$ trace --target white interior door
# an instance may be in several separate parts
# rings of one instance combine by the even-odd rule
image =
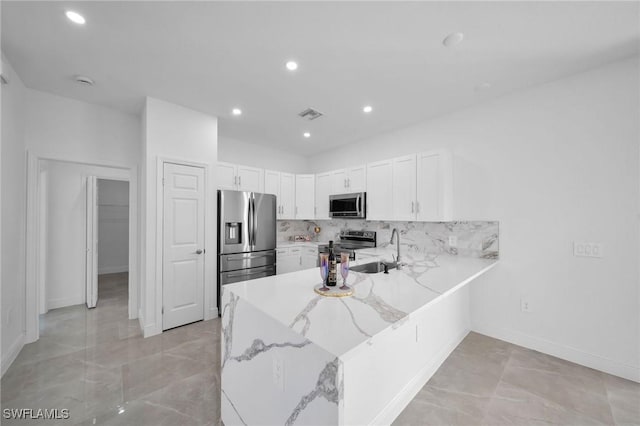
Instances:
[[[85,269],[86,273],[86,304],[88,308],[96,308],[98,297],[98,254],[97,250],[98,244],[98,202],[97,179],[95,176],[88,176],[86,183],[86,265]]]
[[[164,163],[163,236],[163,330],[164,330],[204,319],[204,225],[205,203],[204,170],[198,167]]]

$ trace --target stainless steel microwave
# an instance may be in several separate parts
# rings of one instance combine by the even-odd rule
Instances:
[[[363,219],[366,218],[366,192],[358,192],[360,193],[355,193],[332,195],[329,196],[329,216],[333,218],[359,218]]]

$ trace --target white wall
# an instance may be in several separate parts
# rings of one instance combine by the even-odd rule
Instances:
[[[143,177],[142,186],[144,205],[143,241],[145,254],[143,271],[144,275],[141,296],[142,304],[140,317],[145,337],[160,333],[162,329],[162,283],[157,269],[161,267],[161,258],[158,251],[162,243],[157,237],[157,207],[158,193],[161,183],[158,178],[159,163],[164,160],[201,164],[205,166],[206,185],[205,230],[205,320],[217,316],[216,267],[216,220],[217,202],[215,194],[218,140],[217,135],[217,118],[173,104],[153,98],[147,98],[143,114]]]
[[[125,181],[98,179],[98,273],[103,274],[123,272],[128,272],[129,250],[129,183]]]
[[[282,171],[292,173],[308,173],[308,160],[306,157],[285,151],[271,148],[258,143],[248,142],[238,140],[226,137],[220,136],[218,143],[218,157],[219,161],[227,162],[272,170]]]
[[[309,166],[315,171],[346,166],[354,162],[362,163],[435,148],[448,147],[454,151],[454,214],[457,218],[498,220],[500,224],[500,265],[473,285],[472,298],[474,328],[478,331],[612,373],[640,380],[640,310],[638,258],[639,124],[639,66],[635,58],[509,95],[497,100],[347,146],[339,157],[330,152],[313,157]],[[604,243],[604,259],[575,258],[572,254],[572,241],[596,241]],[[521,313],[520,298],[527,298],[533,309],[533,313]]]
[[[121,112],[105,107],[55,95],[27,88],[27,116],[26,137],[27,149],[43,157],[94,164],[127,167],[135,166],[139,163],[140,125],[139,117]]]
[[[1,137],[2,144],[1,171],[1,202],[2,206],[1,229],[2,238],[1,285],[1,343],[2,375],[4,373],[23,346],[25,321],[24,297],[25,273],[25,200],[26,157],[24,149],[25,101],[25,88],[22,82],[11,66],[3,56],[2,61],[2,73],[9,79],[9,84],[2,86],[1,99],[2,126]]]
[[[85,285],[86,213],[86,176],[123,177],[127,175],[125,170],[57,161],[44,161],[42,167],[47,173],[46,218],[46,250],[45,297],[47,310],[73,305],[85,303],[86,289]],[[125,229],[124,249],[128,246]],[[128,209],[124,212],[128,215]]]
[[[140,159],[140,119],[134,115],[127,114],[105,107],[26,88],[25,144],[29,154],[29,166],[27,172],[27,204],[30,208],[27,215],[27,262],[35,261],[37,255],[33,250],[37,236],[37,221],[34,220],[37,203],[38,188],[34,190],[30,183],[38,180],[38,167],[36,158],[60,160],[85,164],[110,166],[126,170],[132,182],[132,186],[137,190]],[[37,316],[31,314],[30,310],[37,311],[47,307],[42,305],[33,307],[38,279],[35,268],[26,268],[26,296],[27,300],[26,333],[27,342],[37,339]],[[138,269],[129,276],[131,285],[135,290],[139,281]],[[134,318],[137,313],[135,293],[130,298],[130,313]],[[132,190],[131,199],[132,209],[136,209],[139,203],[137,191]],[[134,254],[140,258],[139,249],[135,248]],[[139,218],[134,224],[133,235],[137,232],[134,225],[140,222]],[[52,266],[47,262],[46,267],[48,271]],[[139,248],[139,239],[134,244]]]

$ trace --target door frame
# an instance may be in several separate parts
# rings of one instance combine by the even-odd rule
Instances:
[[[108,162],[100,163],[89,162],[51,156],[41,155],[33,151],[27,150],[27,189],[26,232],[26,271],[25,314],[25,340],[27,344],[39,340],[39,315],[40,301],[44,296],[41,292],[42,272],[41,266],[45,264],[44,254],[41,250],[44,244],[43,233],[40,222],[43,211],[40,198],[40,170],[42,161],[53,161],[76,164],[86,166],[95,166],[108,168],[114,170],[114,176],[100,175],[95,175],[98,179],[121,180],[129,182],[129,247],[128,314],[130,320],[138,317],[138,298],[139,280],[138,247],[138,166],[128,167]]]
[[[196,162],[178,158],[166,157],[157,157],[156,172],[156,230],[155,275],[156,279],[155,296],[155,315],[159,320],[156,324],[155,334],[162,333],[163,310],[163,290],[164,234],[163,230],[164,220],[164,167],[165,163],[202,168],[204,172],[204,250],[204,321],[218,317],[217,302],[211,300],[216,291],[210,283],[216,283],[215,269],[217,264],[216,235],[217,209],[217,198],[209,194],[210,183],[212,172],[209,163]]]

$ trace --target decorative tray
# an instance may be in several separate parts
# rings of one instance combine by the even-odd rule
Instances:
[[[347,297],[353,295],[354,291],[353,288],[350,287],[346,289],[340,289],[340,286],[330,287],[330,290],[324,291],[320,290],[324,285],[321,283],[314,286],[314,290],[316,293],[325,297]]]

